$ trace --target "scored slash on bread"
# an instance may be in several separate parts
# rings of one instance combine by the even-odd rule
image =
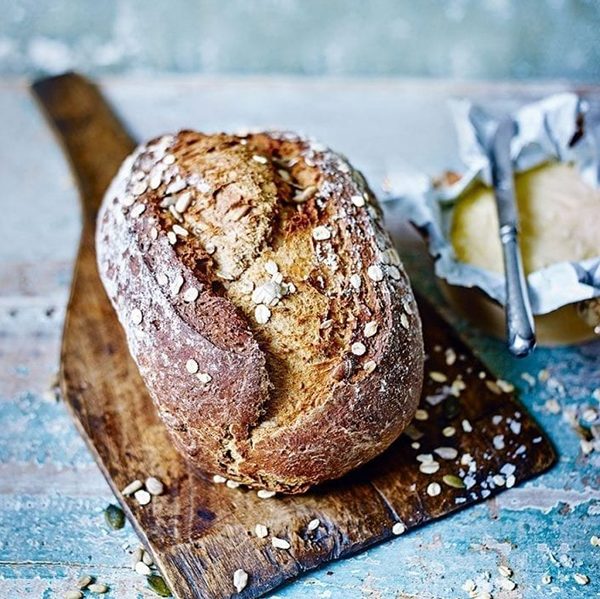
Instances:
[[[96,245],[101,278],[127,336],[129,347],[152,398],[179,451],[197,470],[258,488],[294,493],[339,476],[377,456],[397,438],[414,416],[421,390],[424,357],[420,319],[408,279],[381,221],[380,208],[361,174],[339,155],[296,134],[275,132],[232,135],[184,131],[142,144],[125,162],[106,193],[98,218]]]

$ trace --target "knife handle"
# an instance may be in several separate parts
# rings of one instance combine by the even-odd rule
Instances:
[[[518,357],[523,357],[527,355],[534,349],[536,341],[533,326],[533,319],[525,277],[517,239],[517,228],[513,225],[505,225],[500,228],[500,236],[502,245],[505,268],[506,286],[506,326],[508,347],[512,354]]]

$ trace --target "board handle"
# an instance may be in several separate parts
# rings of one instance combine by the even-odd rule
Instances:
[[[35,81],[31,86],[33,94],[42,108],[47,119],[52,126],[63,147],[78,185],[84,218],[84,222],[93,223],[103,197],[104,193],[122,162],[134,149],[135,143],[130,135],[96,85],[80,74],[71,72]]]

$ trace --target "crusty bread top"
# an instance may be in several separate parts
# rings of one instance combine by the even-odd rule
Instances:
[[[185,454],[194,457],[200,467],[252,484],[294,490],[340,474],[372,457],[391,442],[412,417],[420,389],[422,345],[418,315],[410,287],[395,249],[381,226],[378,204],[360,174],[342,157],[313,142],[288,133],[258,133],[241,136],[184,131],[174,136],[165,136],[140,147],[124,166],[106,195],[98,232],[99,260],[103,281],[127,331],[130,347],[162,415]],[[344,393],[365,394],[364,405],[353,417],[367,419],[354,425],[356,448],[348,447],[346,457],[313,472],[327,447],[315,438],[311,466],[295,468],[258,463],[297,449],[310,453],[296,435],[298,427],[316,426]],[[202,420],[193,414],[217,403],[220,412]],[[150,330],[131,320],[137,308]],[[173,384],[173,369],[187,382],[182,386]],[[198,335],[203,342],[191,348],[190,334]],[[114,248],[122,249],[121,260],[130,260],[124,270]],[[139,286],[130,278],[152,275]],[[212,461],[201,453],[218,453]],[[248,379],[244,385],[235,380],[241,375]],[[321,422],[321,434],[327,434],[327,424]],[[230,398],[243,389],[246,396]]]

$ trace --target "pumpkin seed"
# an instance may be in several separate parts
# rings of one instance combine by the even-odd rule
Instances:
[[[112,529],[117,530],[122,529],[125,524],[125,516],[123,511],[117,506],[113,504],[111,504],[105,509],[104,513],[105,519],[107,523]]]
[[[171,597],[172,595],[166,583],[163,578],[159,575],[154,574],[147,577],[147,581],[150,588],[158,595],[162,597]]]
[[[81,599],[83,598],[83,594],[78,590],[70,590],[65,593],[64,598],[65,599]]]
[[[443,476],[443,482],[449,486],[458,489],[464,489],[465,485],[462,479],[455,475],[448,474]]]

